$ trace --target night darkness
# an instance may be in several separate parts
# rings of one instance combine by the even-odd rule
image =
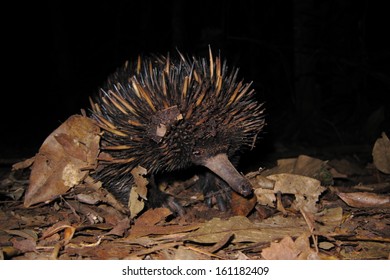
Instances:
[[[1,144],[0,155],[1,159],[30,157],[35,154],[46,137],[71,115],[80,113],[80,109],[88,107],[88,96],[93,95],[104,82],[106,77],[127,60],[135,58],[138,54],[175,52],[177,47],[181,52],[198,56],[207,55],[209,45],[232,65],[240,67],[240,77],[248,82],[252,80],[259,99],[266,104],[268,125],[257,148],[251,157],[261,160],[281,147],[291,150],[296,149],[314,151],[328,147],[350,147],[371,146],[383,130],[390,134],[390,77],[389,73],[390,51],[387,33],[390,25],[387,8],[371,1],[318,1],[314,0],[298,1],[190,1],[146,1],[110,1],[87,4],[72,4],[68,1],[51,1],[48,5],[20,16],[22,22],[15,32],[10,32],[14,39],[7,40],[18,46],[10,75],[15,79],[9,92],[3,92],[3,107],[1,114]]]

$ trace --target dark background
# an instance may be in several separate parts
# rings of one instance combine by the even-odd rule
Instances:
[[[1,104],[1,140],[0,159],[31,157],[35,154],[46,137],[71,115],[79,113],[81,108],[88,108],[88,96],[93,95],[108,75],[127,60],[132,59],[140,53],[161,53],[174,52],[177,47],[182,52],[198,56],[207,55],[209,45],[232,65],[238,66],[245,81],[252,81],[260,100],[265,102],[267,110],[267,126],[257,149],[247,157],[262,162],[269,154],[280,152],[293,155],[302,153],[327,156],[325,151],[337,153],[353,153],[370,148],[383,131],[390,132],[390,77],[389,73],[390,51],[389,37],[390,21],[385,2],[344,0],[334,1],[301,0],[289,1],[156,1],[145,0],[141,1],[50,1],[46,5],[27,7],[24,3],[8,9],[10,19],[6,21],[3,46],[10,48],[2,54],[11,65],[2,67],[6,72]]]

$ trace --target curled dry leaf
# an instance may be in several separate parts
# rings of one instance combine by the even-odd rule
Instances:
[[[386,195],[381,195],[373,193],[363,192],[355,192],[351,193],[338,193],[338,196],[347,204],[352,207],[361,208],[390,208],[390,196]]]
[[[374,145],[372,153],[374,165],[375,165],[377,169],[386,174],[390,174],[390,141],[386,134],[382,132],[382,137],[377,139]]]
[[[320,194],[327,188],[322,187],[320,181],[315,179],[303,176],[291,174],[277,174],[273,175],[267,176],[268,179],[275,181],[275,185],[273,190],[261,189],[256,189],[254,192],[257,197],[259,203],[263,205],[267,205],[274,208],[274,202],[276,199],[275,194],[279,192],[282,194],[291,194],[295,195],[295,201],[293,205],[296,210],[303,209],[309,212],[316,213],[317,211],[316,203]]]
[[[63,239],[64,245],[69,243],[69,241],[73,238],[74,232],[75,234],[76,229],[75,227],[70,225],[68,222],[64,221],[60,221],[44,231],[42,234],[42,239],[44,239],[51,236],[56,233],[63,231],[64,233]]]
[[[27,207],[37,203],[50,201],[62,194],[66,193],[69,189],[78,184],[89,174],[87,169],[96,165],[96,160],[99,150],[100,130],[91,119],[78,115],[74,115],[69,118],[46,138],[35,158],[30,177],[30,183],[25,195],[24,206]]]

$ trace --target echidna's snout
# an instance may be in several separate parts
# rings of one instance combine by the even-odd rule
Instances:
[[[230,185],[235,191],[246,197],[252,194],[253,189],[252,186],[247,178],[243,176],[241,176],[242,178],[238,180],[237,181],[235,184]]]
[[[249,196],[252,192],[252,186],[247,178],[239,173],[233,165],[228,158],[226,154],[222,153],[213,156],[208,158],[203,161],[202,165],[206,167],[216,174],[222,179],[235,191],[240,194],[244,196]]]

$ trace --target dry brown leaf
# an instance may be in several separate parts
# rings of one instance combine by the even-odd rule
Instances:
[[[181,260],[197,260],[210,259],[210,257],[207,257],[207,255],[197,251],[188,249],[188,248],[183,246],[179,246],[178,248],[174,250],[170,249],[166,249],[162,252],[161,253],[165,256],[161,259]]]
[[[376,242],[364,241],[360,241],[356,247],[352,249],[349,247],[340,251],[340,255],[345,259],[370,260],[384,260],[389,257],[390,251],[390,242]]]
[[[46,138],[35,158],[30,177],[30,184],[25,194],[24,206],[27,207],[40,202],[47,202],[67,192],[69,189],[78,184],[88,175],[88,171],[82,171],[86,168],[90,168],[95,165],[99,147],[99,129],[91,119],[78,115],[74,115],[70,117],[60,126]]]
[[[317,211],[316,203],[320,194],[327,188],[322,187],[320,181],[315,179],[299,175],[289,174],[276,174],[274,175],[267,176],[268,179],[275,181],[275,186],[273,190],[261,189],[255,189],[254,193],[257,197],[259,203],[263,205],[267,205],[274,208],[274,202],[276,199],[275,194],[279,192],[282,194],[294,194],[296,199],[293,206],[294,206],[296,210],[303,209],[309,212],[316,213]]]
[[[325,242],[320,242],[318,245],[319,248],[325,250],[329,250],[334,248],[335,246],[334,244],[330,242],[324,241]]]
[[[300,253],[298,257],[301,260],[311,260],[320,259],[320,258],[317,252],[312,248],[311,249],[310,240],[311,236],[307,233],[304,233],[297,238],[294,243],[295,243],[296,248],[300,250]]]
[[[284,237],[281,241],[277,242],[272,242],[270,247],[263,249],[261,254],[264,259],[271,260],[308,260],[319,259],[317,253],[310,247],[309,236],[307,233],[304,233],[295,240],[295,241],[289,236]]]
[[[64,230],[64,240],[65,244],[69,242],[69,241],[73,236],[74,233],[76,229],[67,222],[65,221],[60,221],[44,231],[42,234],[42,239],[44,239],[63,230]]]
[[[248,231],[251,229],[256,229],[256,226],[245,217],[241,216],[235,216],[237,217],[232,217],[228,220],[222,220],[219,218],[215,218],[203,224],[197,231],[189,233],[186,237],[187,240],[189,240],[200,243],[218,243],[221,239],[225,238],[226,234],[233,234],[237,231]],[[242,241],[250,241],[251,239],[250,237],[247,239],[244,237]]]
[[[171,213],[170,209],[164,208],[156,208],[154,209],[150,209],[148,210],[143,214],[135,221],[134,226],[153,225],[165,220]]]
[[[322,169],[326,167],[326,162],[322,161],[322,160],[304,155],[300,155],[296,160],[294,164],[293,172],[291,173],[319,179],[318,175],[321,170]]]
[[[231,241],[234,235],[232,234],[234,233],[227,233],[226,235],[210,248],[206,251],[213,253],[217,252],[219,250],[223,247],[230,241]]]
[[[39,239],[38,238],[37,232],[34,231],[30,229],[25,229],[21,230],[3,230],[7,233],[11,235],[15,235],[18,236],[35,241]]]
[[[129,198],[128,207],[130,211],[130,216],[132,219],[134,218],[144,209],[145,205],[145,204],[144,200],[140,198],[139,194],[137,192],[137,188],[138,187],[134,186],[130,189]]]
[[[130,219],[126,218],[127,219],[124,219],[114,226],[106,235],[110,235],[123,236],[127,229],[128,230],[130,226]]]
[[[326,208],[322,211],[315,214],[315,220],[321,224],[316,227],[317,232],[322,232],[320,233],[325,234],[328,232],[333,232],[335,227],[339,227],[342,222],[343,218],[343,211],[341,207],[336,207],[334,208]]]
[[[274,167],[270,169],[264,170],[261,174],[264,176],[273,175],[271,174],[288,173],[293,173],[296,160],[298,160],[295,158],[288,158],[284,159],[278,159],[277,161],[277,165]]]
[[[319,180],[325,184],[331,184],[333,179],[326,161],[304,155],[301,155],[296,158],[279,159],[277,162],[277,166],[271,169],[266,170],[261,173],[263,176],[267,176],[275,174],[279,174],[288,173],[314,178]]]
[[[76,196],[79,200],[81,202],[89,204],[94,204],[98,202],[104,202],[110,205],[120,212],[128,215],[129,211],[128,207],[125,206],[114,197],[112,193],[108,192],[107,189],[103,188],[101,182],[99,181],[96,182],[92,177],[88,176],[84,179],[84,184],[82,185],[75,186],[74,190],[77,195]]]
[[[272,242],[270,246],[270,247],[263,249],[261,254],[264,259],[271,260],[296,260],[301,251],[297,248],[294,242],[290,236],[285,236],[281,241],[277,242]]]
[[[27,252],[31,252],[36,251],[36,241],[29,239],[18,240],[17,238],[12,238],[11,241],[13,245],[13,247],[19,250],[23,253]]]
[[[24,169],[29,167],[34,163],[35,157],[32,157],[20,162],[18,162],[12,165],[12,170],[17,170]]]
[[[167,226],[161,225],[161,226],[156,224],[164,220],[172,213],[169,209],[165,208],[157,208],[155,209],[148,209],[145,213],[135,220],[135,222],[130,231],[130,234],[127,239],[132,239],[144,236],[151,234],[155,235],[168,234],[172,234],[182,232],[184,232],[195,229],[199,226],[193,225],[188,226],[176,225],[171,225]]]
[[[287,234],[294,236],[298,236],[307,230],[305,221],[301,218],[292,217],[290,218],[268,219],[259,224],[253,223],[247,218],[243,216],[234,216],[227,220],[223,220],[219,218],[214,218],[201,225],[198,230],[189,233],[185,238],[185,240],[208,244],[212,243],[216,243],[225,238],[227,234],[234,234],[233,243],[246,242],[266,242],[270,240],[281,238]]]
[[[130,211],[130,217],[133,218],[137,216],[144,208],[145,204],[144,202],[147,198],[147,190],[148,180],[144,177],[147,173],[147,170],[140,166],[138,166],[132,170],[131,173],[134,179],[134,184],[130,191],[129,198],[128,207]]]
[[[375,165],[377,169],[386,174],[390,174],[390,141],[387,135],[383,132],[382,137],[377,139],[374,145],[372,153],[374,165]]]
[[[352,207],[361,208],[377,208],[375,207],[384,208],[389,208],[390,206],[390,196],[388,195],[381,195],[373,193],[363,192],[355,192],[351,193],[338,193],[338,196],[347,204]]]
[[[348,178],[348,175],[347,175],[343,173],[341,173],[336,169],[332,167],[331,169],[330,167],[330,173],[332,174],[333,178]]]
[[[246,216],[252,211],[255,206],[257,202],[257,200],[255,196],[252,197],[248,199],[240,195],[235,192],[232,192],[231,205],[230,203],[232,214],[235,216]]]
[[[266,178],[260,171],[255,171],[257,172],[251,172],[245,175],[250,181],[254,189],[259,188],[269,189],[273,189],[274,188],[274,184],[275,182]]]
[[[145,200],[147,199],[147,186],[149,182],[148,181],[145,177],[146,176],[148,171],[144,167],[140,166],[138,166],[132,170],[131,173],[134,179],[134,184],[135,184],[137,188],[137,192],[140,197]]]
[[[364,175],[367,171],[357,163],[356,160],[342,158],[344,159],[338,159],[330,160],[328,164],[332,167],[331,172],[335,177],[340,178],[347,178],[348,176],[359,175]]]

